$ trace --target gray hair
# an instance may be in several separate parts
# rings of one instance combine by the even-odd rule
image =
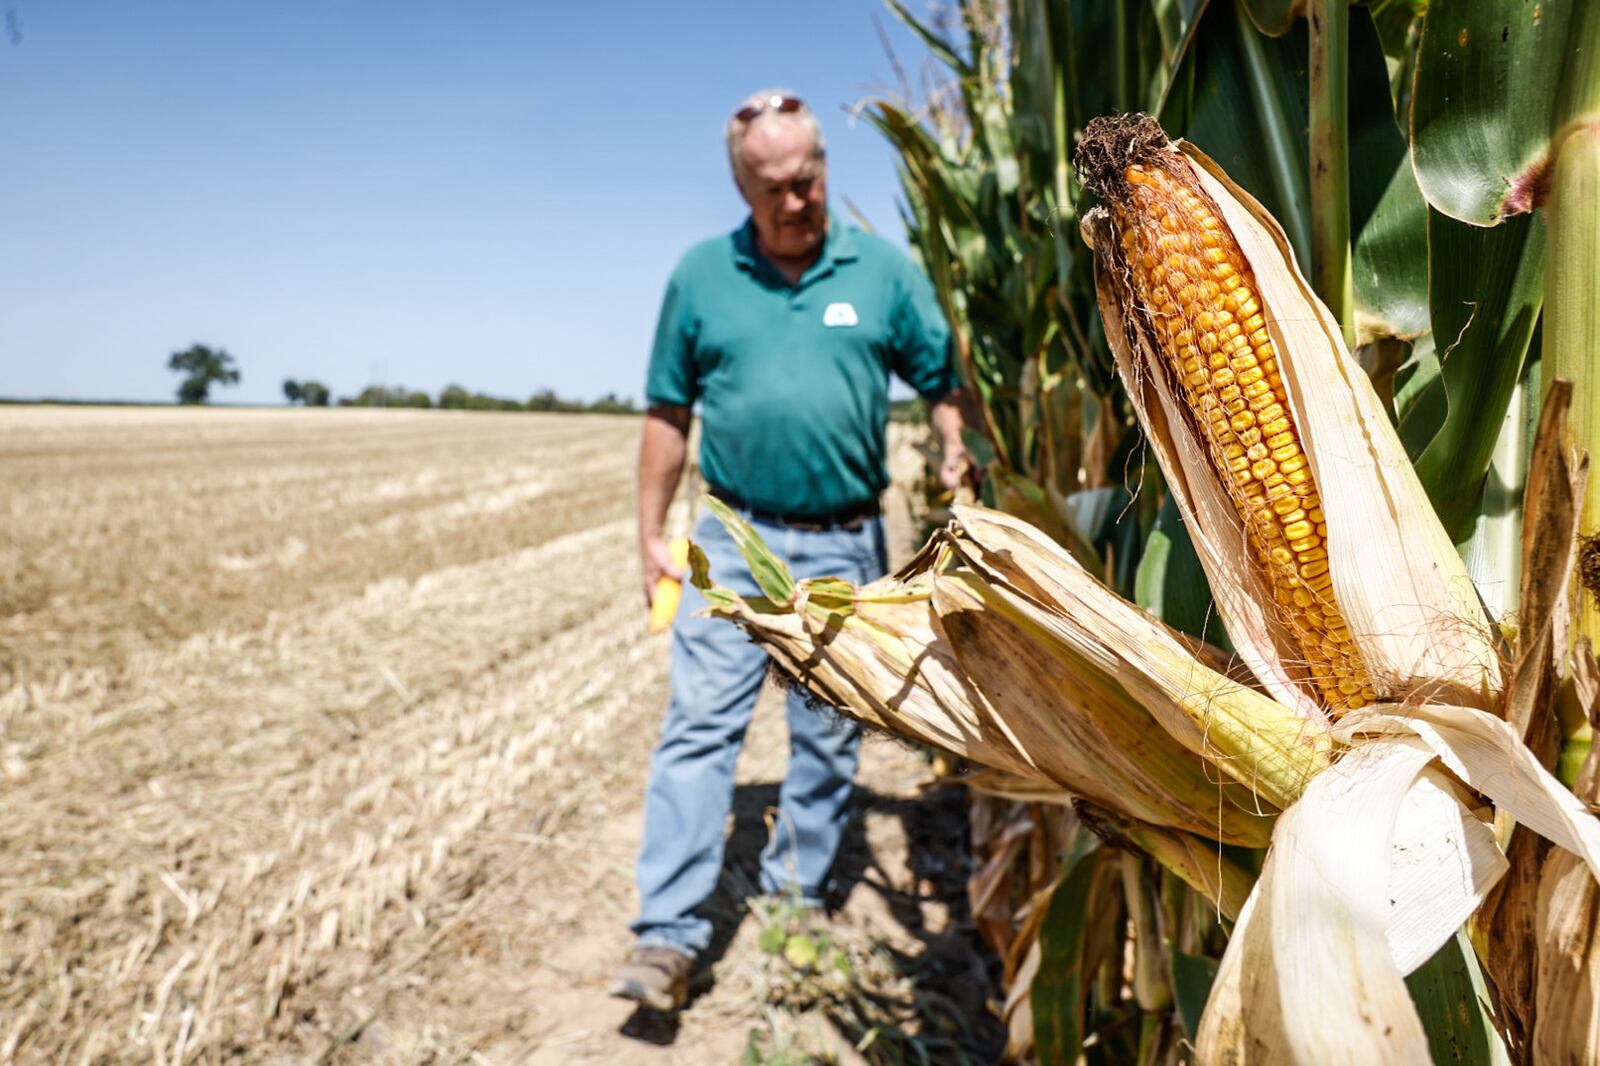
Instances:
[[[737,106],[725,124],[724,137],[735,180],[742,183],[745,176],[742,159],[742,148],[747,131],[756,125],[774,121],[794,123],[805,129],[810,135],[814,144],[813,158],[822,159],[825,155],[825,143],[821,127],[809,106],[803,104],[798,110],[783,114],[770,105],[749,122],[740,122],[736,113],[746,107],[769,105],[777,98],[798,96],[787,89],[764,89],[750,95]]]

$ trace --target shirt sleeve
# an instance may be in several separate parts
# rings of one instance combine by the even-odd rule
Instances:
[[[954,365],[950,331],[931,284],[925,276],[908,263],[904,273],[893,333],[894,351],[894,373],[928,402],[934,402],[944,398],[957,388],[959,382]]]
[[[695,357],[695,343],[698,327],[689,305],[681,264],[669,281],[662,303],[646,378],[645,394],[648,405],[692,406],[699,394],[699,383]]]

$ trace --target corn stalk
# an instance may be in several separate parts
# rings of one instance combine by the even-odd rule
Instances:
[[[1346,345],[1354,348],[1353,287],[1350,235],[1348,81],[1349,0],[1314,0],[1310,7],[1310,174],[1313,229],[1312,259],[1315,288],[1341,325]]]

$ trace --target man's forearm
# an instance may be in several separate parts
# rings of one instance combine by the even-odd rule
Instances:
[[[941,400],[936,401],[930,408],[930,421],[945,448],[962,445],[961,431],[965,424],[962,408],[964,395],[961,389],[956,389]]]
[[[667,407],[652,407],[646,414],[642,433],[638,469],[638,525],[641,540],[657,538],[663,534],[666,517],[684,467],[687,450],[687,435],[690,414],[687,408]]]

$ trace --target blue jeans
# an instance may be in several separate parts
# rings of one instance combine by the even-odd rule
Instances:
[[[654,752],[645,804],[644,835],[636,869],[641,909],[631,927],[641,945],[670,947],[693,957],[709,945],[713,924],[695,911],[714,890],[722,867],[727,817],[732,801],[735,766],[769,661],[767,654],[730,621],[695,616],[706,602],[687,582],[673,631],[670,670],[671,696],[659,744]],[[804,690],[794,689],[786,697],[791,759],[780,791],[779,816],[761,859],[761,887],[769,893],[796,894],[806,903],[819,902],[843,835],[858,758],[860,727],[840,716],[807,705]],[[876,579],[888,570],[882,519],[871,519],[859,530],[804,531],[757,521],[751,523],[796,577],[838,576],[859,583]],[[709,512],[701,517],[693,537],[708,557],[712,580],[743,595],[760,594],[732,539]]]

